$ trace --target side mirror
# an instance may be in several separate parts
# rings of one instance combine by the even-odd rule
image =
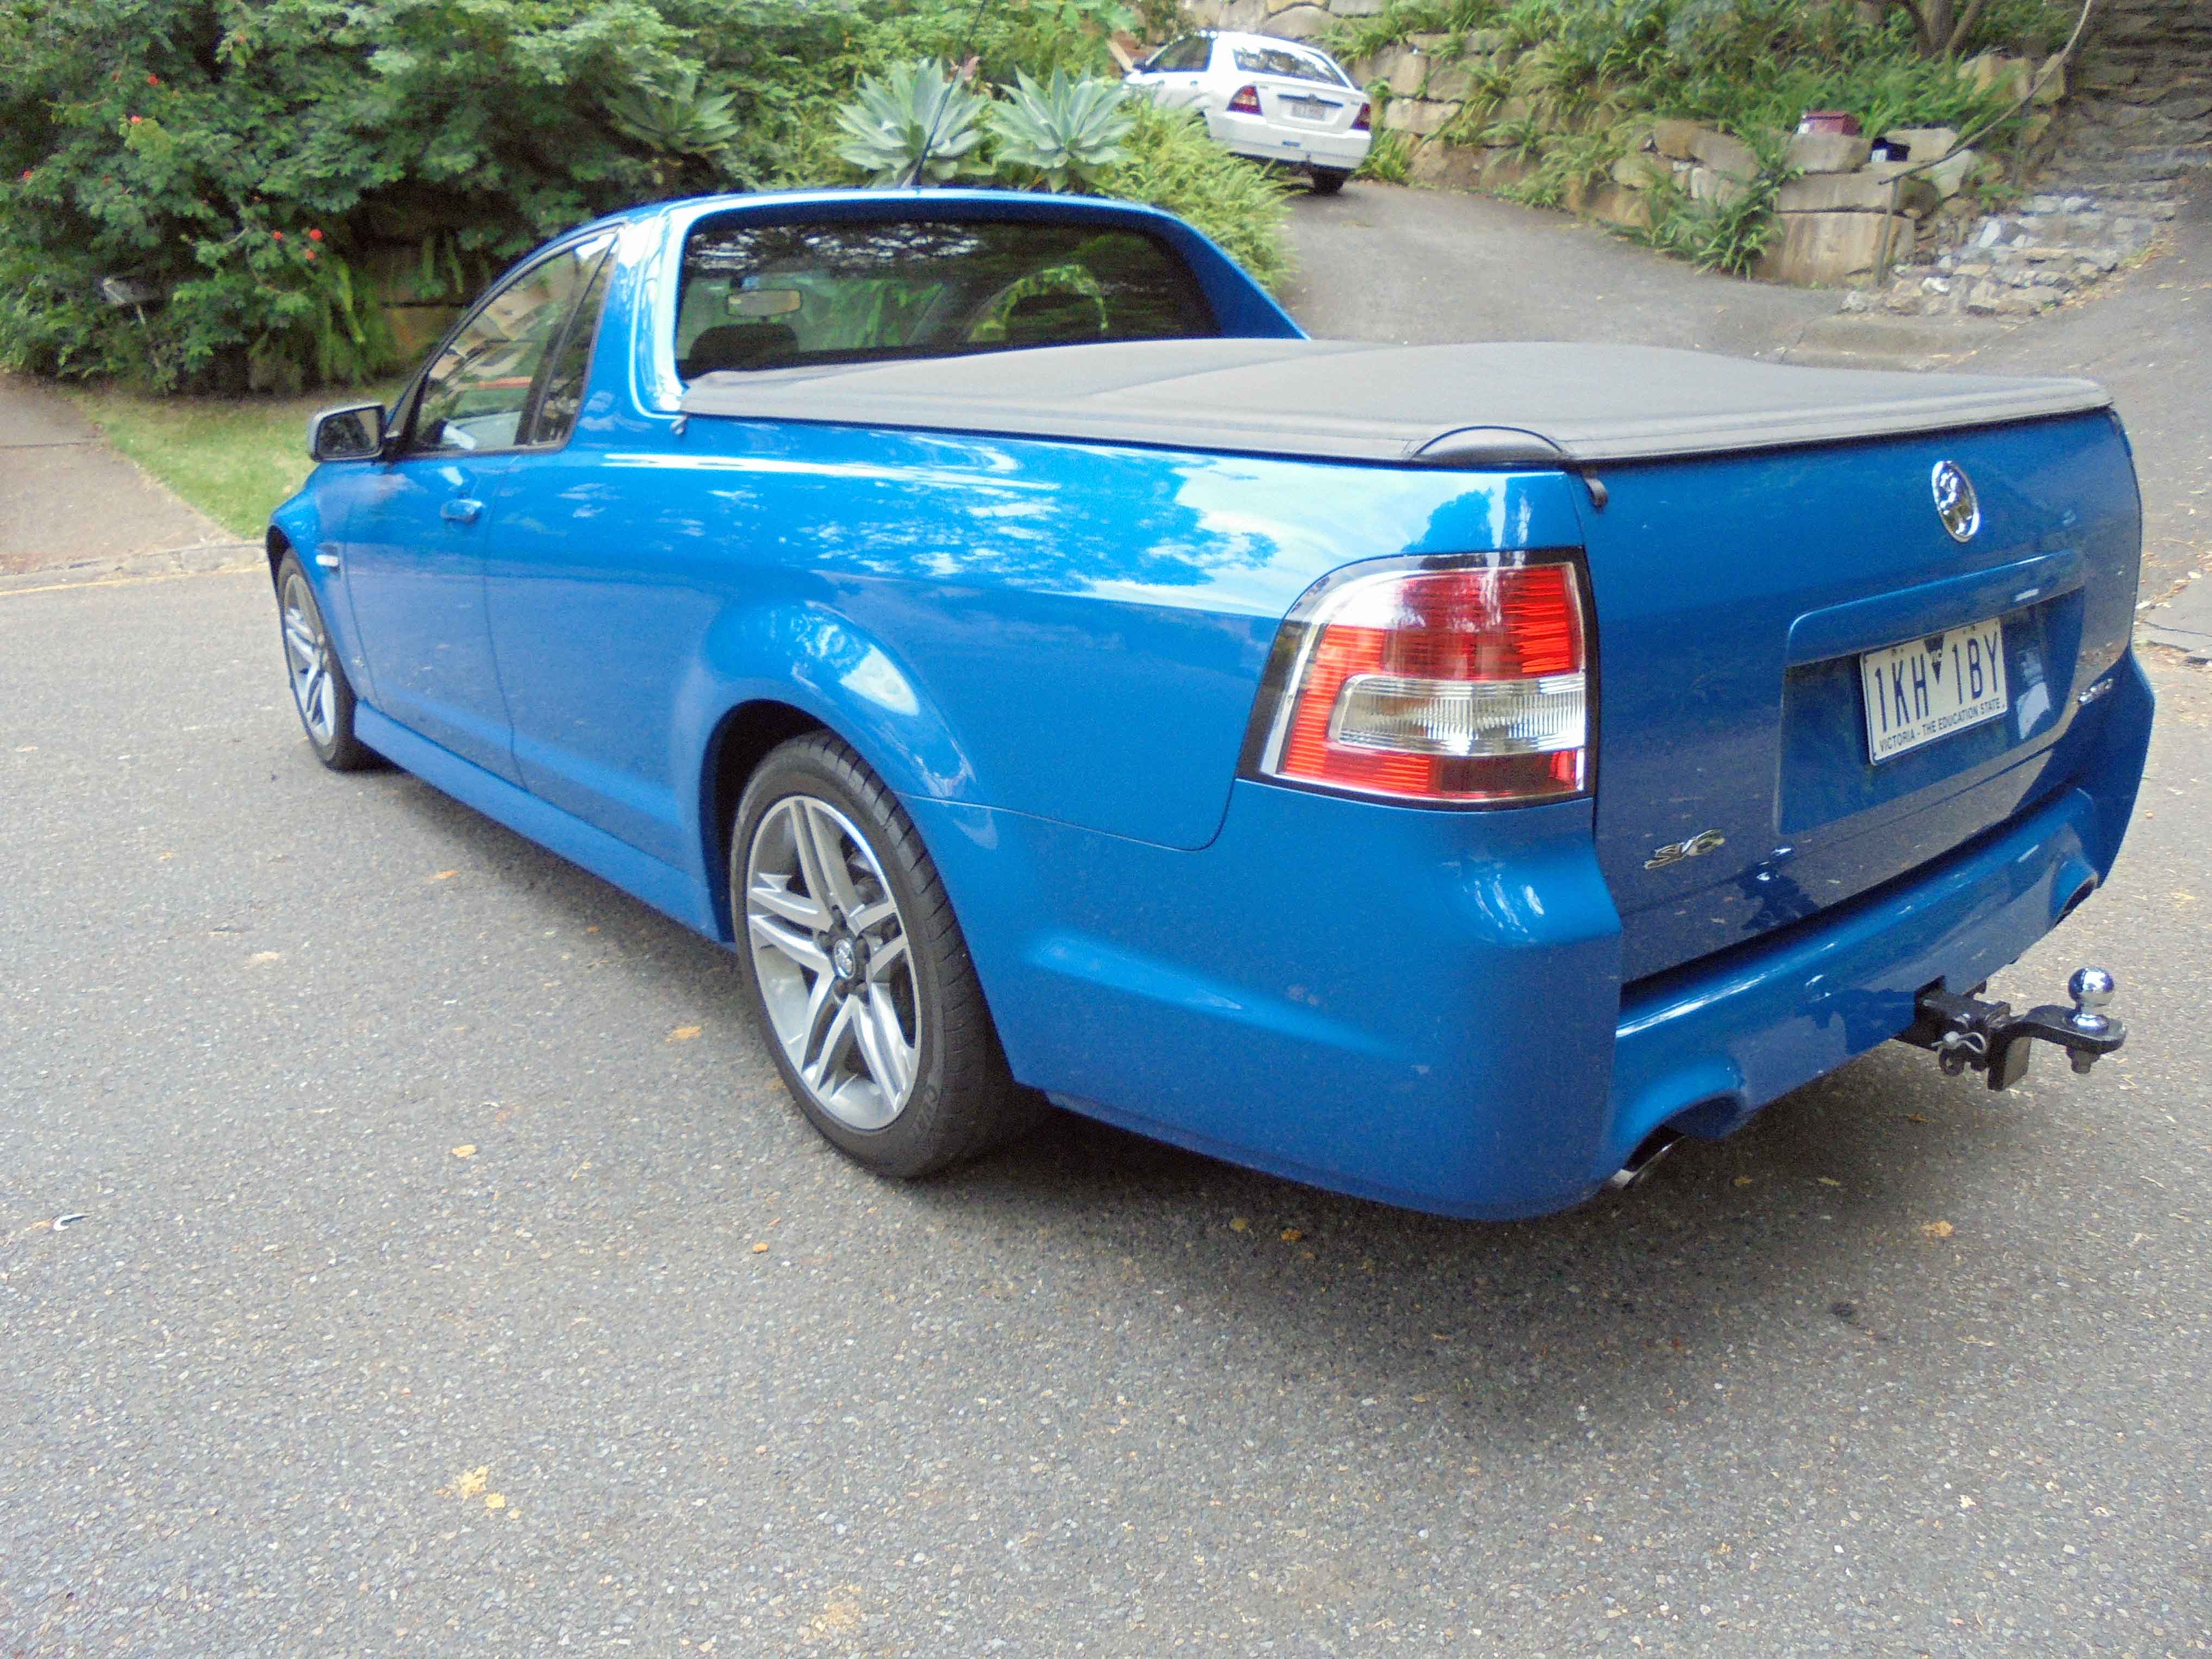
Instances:
[[[310,456],[317,462],[372,459],[381,453],[385,439],[385,411],[380,404],[372,403],[321,410],[309,417],[307,444]]]

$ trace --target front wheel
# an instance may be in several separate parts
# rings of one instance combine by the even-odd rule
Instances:
[[[301,724],[319,759],[325,767],[337,771],[356,771],[374,764],[378,757],[354,736],[355,696],[331,641],[316,597],[295,553],[287,552],[280,563],[276,578],[282,635],[288,678]]]
[[[732,836],[731,892],[739,960],[778,1070],[810,1122],[841,1151],[883,1176],[914,1179],[978,1155],[1025,1127],[1036,1112],[1036,1097],[1012,1080],[948,897],[914,826],[889,789],[836,737],[823,732],[783,743],[761,763],[741,798]]]
[[[1350,170],[1315,166],[1310,171],[1310,190],[1316,195],[1333,195],[1340,192],[1351,175]]]

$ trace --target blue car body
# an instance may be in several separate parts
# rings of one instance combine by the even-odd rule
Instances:
[[[1295,343],[1296,325],[1209,243],[1168,217],[1116,204],[927,191],[661,204],[574,234],[614,238],[608,293],[574,434],[543,453],[325,463],[274,517],[270,549],[302,554],[373,750],[705,934],[731,943],[727,835],[746,767],[767,742],[810,722],[836,732],[896,791],[943,876],[1014,1076],[1068,1108],[1242,1164],[1428,1212],[1522,1217],[1583,1200],[1662,1127],[1711,1135],[1907,1028],[1923,987],[1973,987],[2048,932],[2111,871],[2142,769],[2152,699],[2129,647],[2141,518],[2126,441],[2109,409],[1587,465],[1520,457],[1455,466],[1022,428],[1019,415],[940,424],[690,408],[668,346],[677,250],[702,214],[793,220],[963,213],[1142,225],[1183,256],[1230,339]],[[1568,552],[1594,605],[1593,787],[1577,798],[1491,811],[1438,811],[1286,786],[1253,774],[1247,744],[1279,635],[1303,595],[1352,566],[1533,549]],[[1875,766],[1865,754],[1856,653],[2002,614],[2012,702],[2006,714]],[[1979,487],[1982,531],[1961,547],[1929,511],[1923,480],[1948,460]],[[1655,850],[1705,836],[1711,854],[1654,864]]]

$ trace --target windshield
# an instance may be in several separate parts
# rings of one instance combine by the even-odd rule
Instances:
[[[1329,59],[1319,53],[1283,41],[1263,46],[1239,44],[1232,47],[1236,65],[1241,72],[1316,82],[1333,86],[1347,87],[1354,83]]]
[[[999,222],[889,221],[760,226],[725,217],[702,221],[686,240],[675,346],[679,371],[688,381],[709,373],[964,354],[1036,346],[1218,335],[1212,313],[1181,258],[1164,243],[1142,232],[1079,225]]]

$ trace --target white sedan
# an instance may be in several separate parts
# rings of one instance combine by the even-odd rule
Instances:
[[[1304,43],[1259,34],[1203,31],[1180,37],[1136,64],[1125,81],[1166,107],[1200,110],[1213,139],[1240,155],[1299,167],[1308,173],[1316,193],[1334,193],[1366,157],[1372,141],[1371,107],[1362,89],[1328,52]]]

